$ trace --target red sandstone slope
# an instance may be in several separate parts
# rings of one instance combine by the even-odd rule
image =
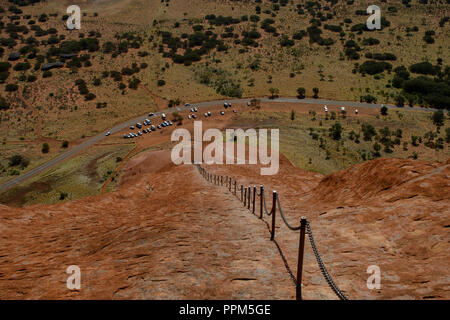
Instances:
[[[167,151],[143,153],[130,160],[125,169],[118,192],[51,206],[39,205],[19,209],[0,206],[0,298],[110,298],[153,299],[208,298],[291,299],[296,292],[275,246],[269,239],[266,225],[245,210],[237,199],[223,188],[206,183],[192,165],[173,167]],[[334,280],[351,299],[449,298],[448,248],[449,236],[449,165],[406,160],[376,160],[325,177],[295,168],[282,156],[279,175],[261,177],[257,166],[206,166],[212,172],[235,177],[244,184],[264,184],[268,193],[273,189],[279,190],[282,207],[292,224],[297,224],[301,215],[306,215],[311,223],[319,251]],[[304,297],[310,299],[335,299],[334,295],[323,279],[307,244],[304,273]],[[278,216],[277,239],[295,274],[298,243],[298,234],[286,229]],[[82,288],[80,292],[67,291],[65,269],[72,264],[80,265],[82,272]],[[382,290],[370,291],[366,286],[368,265],[379,265],[382,273]]]
[[[282,207],[291,224],[299,225],[300,216],[306,216],[311,223],[319,251],[335,281],[351,299],[411,299],[450,298],[449,270],[450,256],[448,249],[450,238],[449,228],[450,224],[450,162],[444,164],[410,160],[390,159],[378,159],[323,177],[291,167],[284,160],[278,176],[263,177],[253,168],[233,166],[218,167],[212,166],[207,169],[218,174],[232,175],[248,184],[263,183],[268,193],[275,188],[279,193]],[[307,246],[304,289],[315,298],[334,298],[321,275],[310,247]],[[278,217],[277,238],[287,253],[289,264],[295,268],[298,243],[298,234],[287,229]],[[368,276],[367,269],[371,265],[379,265],[382,275],[382,290],[368,290],[366,284]],[[268,207],[272,203],[268,196]]]

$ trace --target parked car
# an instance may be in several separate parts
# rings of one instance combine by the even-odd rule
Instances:
[[[226,113],[223,111],[221,111],[220,114],[223,115]]]
[[[134,126],[130,126],[130,130],[134,130],[136,128]]]

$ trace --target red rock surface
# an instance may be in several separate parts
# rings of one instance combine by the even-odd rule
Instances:
[[[142,153],[130,160],[124,170],[118,191],[105,195],[54,205],[37,205],[24,208],[0,207],[0,299],[294,299],[295,288],[276,247],[270,240],[266,224],[248,212],[236,198],[223,187],[214,186],[204,180],[194,166],[186,165],[176,167],[172,165],[167,151]],[[406,160],[375,160],[326,177],[295,168],[282,156],[280,172],[275,176],[259,176],[259,166],[205,166],[212,172],[235,177],[244,184],[264,184],[268,193],[273,189],[278,189],[284,212],[291,223],[297,225],[301,216],[305,215],[311,223],[319,252],[335,281],[350,299],[449,299],[449,193],[449,163],[445,164]],[[305,299],[336,299],[320,273],[308,242],[306,246],[303,289]],[[296,273],[298,241],[298,233],[286,229],[278,215],[276,237],[292,271]],[[72,292],[66,288],[66,267],[77,264],[82,271],[81,290]],[[381,268],[382,290],[367,290],[368,265],[377,265]]]

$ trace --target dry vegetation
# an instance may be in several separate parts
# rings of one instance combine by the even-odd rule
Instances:
[[[409,66],[425,61],[430,62],[433,74],[428,76],[448,84],[450,74],[448,66],[449,4],[445,1],[406,1],[379,2],[383,17],[390,23],[378,31],[356,31],[355,25],[364,24],[368,16],[355,13],[366,8],[374,1],[240,1],[178,0],[48,1],[12,8],[11,1],[2,0],[0,4],[2,51],[0,61],[7,62],[9,54],[20,50],[24,52],[17,61],[11,61],[0,82],[1,109],[0,114],[0,146],[1,182],[48,160],[63,150],[61,146],[65,140],[72,146],[127,119],[156,109],[157,105],[149,93],[179,103],[209,100],[226,96],[268,96],[271,88],[276,88],[280,96],[297,96],[299,87],[305,88],[307,97],[313,97],[313,88],[319,88],[318,96],[324,98],[359,101],[363,97],[370,97],[380,102],[399,103],[399,95],[408,103],[427,106],[430,102],[419,95],[409,94],[393,83],[399,66]],[[309,157],[323,158],[320,149],[312,145],[309,154],[300,156],[291,147],[307,138],[303,131],[311,127],[319,131],[318,121],[307,125],[292,123],[288,126],[284,152],[294,155],[293,161],[299,165],[320,172],[330,172],[362,160],[355,155],[357,148],[350,148],[348,155],[343,158],[335,146],[328,146],[334,164],[310,164]],[[396,57],[389,69],[372,75],[363,73],[361,67],[370,53],[390,53]],[[83,13],[81,30],[66,31],[64,19],[67,6],[79,3]],[[60,54],[72,49],[73,45],[63,46],[67,41],[85,41],[88,46],[77,51],[77,58],[61,58]],[[19,153],[30,161],[24,169],[8,168],[9,157]],[[196,52],[201,46],[189,47],[197,36],[207,34],[213,49]],[[42,72],[43,63],[63,61],[64,67]],[[350,59],[349,41],[354,41],[359,59]],[[398,119],[397,125],[407,132],[415,124]],[[441,107],[448,107],[448,86],[439,92],[443,96]],[[193,49],[195,61],[177,60],[177,56],[185,55]],[[409,150],[404,152],[394,152],[392,156],[411,157]],[[426,159],[441,159],[437,154],[423,152]],[[280,115],[275,124],[284,126],[286,115]],[[43,143],[49,143],[50,153],[41,153]],[[432,40],[424,41],[426,31],[432,31]],[[367,38],[376,38],[380,43],[368,45]],[[379,118],[370,119],[379,130]],[[428,128],[415,133],[420,136],[426,135]],[[410,79],[421,75],[408,72]],[[317,30],[323,31],[317,42]],[[357,147],[369,150],[369,144]],[[298,131],[303,138],[296,139]]]

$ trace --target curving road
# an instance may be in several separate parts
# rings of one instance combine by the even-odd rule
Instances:
[[[8,181],[0,186],[0,193],[34,176],[71,157],[79,153],[83,150],[105,138],[106,131],[109,131],[114,134],[139,122],[148,117],[147,114],[129,120],[123,123],[119,124],[104,132],[90,138],[81,144],[76,146],[52,159],[44,164]],[[341,106],[361,108],[380,108],[382,104],[374,104],[346,101],[341,101],[317,99],[302,99],[283,97],[272,99],[264,97],[258,98],[261,102],[284,103],[322,104],[325,105]],[[191,106],[199,107],[203,108],[221,105],[225,102],[236,103],[247,103],[251,98],[246,99],[233,99],[209,101],[196,103]],[[191,108],[189,107],[173,107],[175,108],[166,109],[155,113],[155,116],[159,116],[163,113],[169,114],[176,111],[182,111]],[[418,107],[408,108],[408,110],[435,111],[433,109],[427,109]],[[391,105],[385,105],[389,108],[401,108]]]

